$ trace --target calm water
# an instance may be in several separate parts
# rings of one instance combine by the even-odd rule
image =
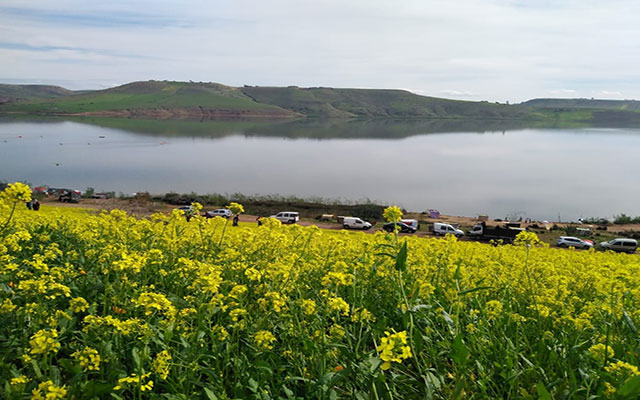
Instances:
[[[81,189],[92,187],[99,191],[166,193],[170,192],[276,194],[356,200],[368,198],[418,211],[434,208],[449,214],[470,216],[486,212],[493,218],[515,215],[540,219],[564,220],[582,217],[609,217],[620,212],[640,216],[640,130],[621,128],[538,129],[465,122],[463,126],[452,126],[442,122],[390,121],[340,123],[317,121],[309,123],[238,123],[155,121],[147,124],[136,121],[101,120],[44,122],[0,120],[0,180],[10,181],[23,180],[32,184]]]

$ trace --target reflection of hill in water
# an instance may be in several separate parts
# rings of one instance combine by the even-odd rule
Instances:
[[[591,126],[586,124],[512,120],[441,119],[406,118],[402,119],[391,118],[369,119],[304,119],[292,121],[220,120],[161,120],[127,119],[96,117],[60,118],[44,117],[40,118],[1,118],[0,122],[35,122],[52,123],[70,121],[142,134],[164,136],[202,137],[219,138],[235,135],[241,135],[249,137],[267,137],[321,139],[338,139],[342,138],[365,139],[400,139],[416,135],[442,133],[465,132],[498,132],[531,128],[581,128]]]

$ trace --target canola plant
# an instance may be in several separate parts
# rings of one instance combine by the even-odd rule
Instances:
[[[590,251],[555,250],[539,243],[535,234],[523,232],[514,245],[497,246],[446,239],[404,237],[380,232],[373,234],[320,230],[315,227],[283,226],[274,219],[232,227],[226,219],[185,218],[180,211],[139,220],[121,211],[102,212],[44,206],[37,212],[27,210],[22,203],[30,198],[30,188],[16,182],[0,194],[0,391],[6,399],[34,399],[279,399],[568,398],[637,398],[640,393],[638,322],[640,318],[640,260],[638,256]],[[400,219],[398,208],[390,207],[384,216],[391,221]]]

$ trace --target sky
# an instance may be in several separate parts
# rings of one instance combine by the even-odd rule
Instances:
[[[55,84],[74,90],[107,88],[134,81],[147,80],[211,81],[231,85],[376,88],[406,89],[418,94],[458,99],[518,102],[541,97],[640,99],[640,2],[633,0],[381,0],[253,1],[184,0],[178,1],[142,0],[111,1],[75,0],[1,0],[0,5],[0,83]]]

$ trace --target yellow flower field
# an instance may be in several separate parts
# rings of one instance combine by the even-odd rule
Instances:
[[[142,399],[270,399],[543,398],[637,398],[640,392],[638,323],[640,319],[640,257],[634,255],[556,250],[538,244],[534,234],[523,234],[514,246],[497,246],[446,239],[403,237],[384,233],[368,234],[280,225],[276,219],[233,227],[226,219],[194,217],[188,222],[180,212],[138,220],[121,211],[92,212],[43,206],[39,212],[26,210],[24,188],[10,187],[0,200],[0,397],[46,399]],[[395,220],[393,209],[384,215]]]

